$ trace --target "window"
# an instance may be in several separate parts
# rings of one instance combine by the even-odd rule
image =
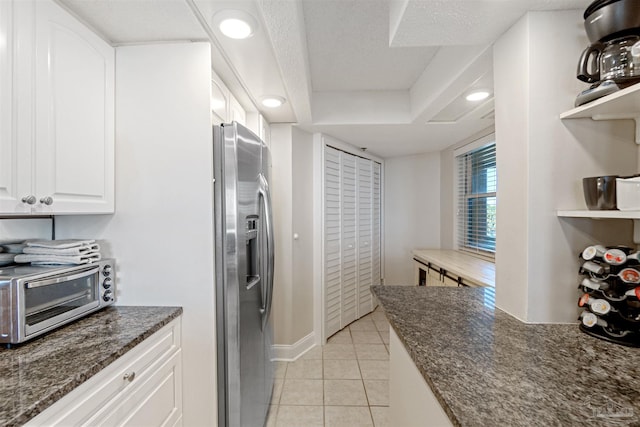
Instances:
[[[459,250],[467,251],[493,258],[495,254],[496,230],[497,179],[496,158],[496,146],[493,135],[463,148],[461,152],[456,150],[458,202],[456,211],[457,217],[457,245]]]

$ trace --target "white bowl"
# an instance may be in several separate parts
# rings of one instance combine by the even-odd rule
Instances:
[[[616,190],[617,208],[622,211],[631,211],[640,210],[640,177],[635,177],[626,179],[620,178],[616,178]]]

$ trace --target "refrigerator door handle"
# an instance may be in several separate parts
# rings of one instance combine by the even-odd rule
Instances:
[[[267,181],[261,173],[259,179],[259,194],[264,206],[266,241],[267,259],[266,280],[262,289],[263,302],[263,306],[260,311],[263,316],[262,326],[264,331],[270,313],[273,293],[274,271],[274,260],[275,256],[274,245],[273,221],[271,207],[271,199]]]

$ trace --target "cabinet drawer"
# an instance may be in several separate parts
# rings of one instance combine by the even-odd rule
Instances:
[[[155,364],[150,375],[131,388],[124,390],[123,394],[99,411],[87,424],[91,426],[128,426],[133,427],[144,426],[149,427],[172,426],[181,419],[182,412],[181,387],[181,351],[179,350],[167,360]]]
[[[125,354],[30,421],[26,426],[79,425],[86,425],[90,419],[112,401],[129,389],[136,387],[140,384],[146,382],[158,365],[170,358],[180,349],[180,340],[181,320],[177,318]]]

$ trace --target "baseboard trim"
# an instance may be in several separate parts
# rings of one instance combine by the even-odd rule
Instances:
[[[292,345],[284,345],[276,344],[272,345],[272,360],[277,361],[294,361],[316,346],[315,339],[315,333],[312,332]]]

